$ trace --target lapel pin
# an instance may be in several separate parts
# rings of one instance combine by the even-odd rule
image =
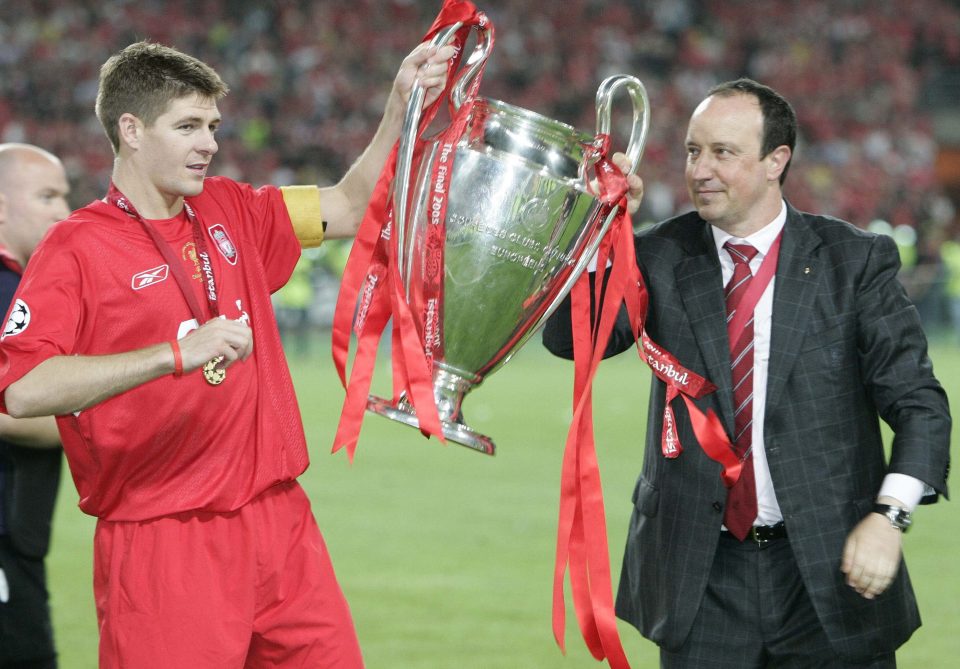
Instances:
[[[807,275],[811,273],[811,268],[808,266],[804,268],[803,272],[806,276]]]

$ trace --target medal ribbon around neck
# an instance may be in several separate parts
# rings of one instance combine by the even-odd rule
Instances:
[[[150,237],[167,264],[199,326],[208,320],[194,292],[191,281],[176,254],[154,226],[143,217],[128,198],[111,181],[106,198],[106,202],[115,206],[139,222]],[[197,249],[198,258],[202,260],[201,269],[205,282],[205,294],[211,318],[216,318],[220,316],[217,293],[216,282],[211,259],[199,218],[193,208],[184,200],[184,210],[191,225],[193,239]],[[203,376],[210,385],[219,385],[225,378],[226,372],[216,366],[223,361],[223,356],[219,356],[203,365]]]

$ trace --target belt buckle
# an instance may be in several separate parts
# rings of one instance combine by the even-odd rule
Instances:
[[[786,531],[782,521],[774,525],[770,526],[752,526],[747,535],[756,545],[761,546],[768,544],[775,540],[786,537]]]

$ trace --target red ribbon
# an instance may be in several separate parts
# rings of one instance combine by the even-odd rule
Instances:
[[[334,363],[346,395],[332,451],[346,447],[349,459],[353,459],[367,402],[379,342],[388,321],[393,318],[393,345],[394,402],[404,393],[415,408],[422,433],[426,436],[434,435],[444,441],[432,388],[432,360],[437,352],[433,337],[428,343],[422,339],[427,311],[416,315],[408,302],[398,266],[396,244],[391,241],[394,218],[390,185],[395,175],[398,145],[395,145],[380,175],[346,264],[332,326],[332,351]],[[459,0],[446,0],[424,41],[430,40],[440,31],[458,22],[462,25],[452,40],[457,52],[449,62],[446,88],[436,101],[422,112],[414,148],[414,165],[427,143],[421,137],[454,84],[453,74],[458,68],[469,32],[475,26],[487,26],[487,19],[472,3]],[[472,95],[482,76],[482,68],[475,76],[470,98],[455,114],[445,136],[454,137],[458,127],[461,131],[472,104]],[[439,259],[439,277],[434,277],[430,286],[422,289],[439,304],[443,275],[442,254]],[[358,340],[349,382],[346,375],[351,335],[351,321]],[[443,235],[442,229],[428,232],[435,242],[436,234]],[[440,314],[435,312],[435,327],[439,327]]]
[[[666,386],[661,446],[664,457],[671,459],[678,457],[683,449],[676,427],[676,421],[672,403],[679,396],[683,398],[695,437],[706,455],[722,465],[721,478],[728,488],[739,479],[742,463],[733,450],[732,444],[715,412],[709,409],[705,415],[693,401],[715,391],[716,387],[706,379],[683,366],[674,356],[654,343],[647,334],[641,321],[639,328],[640,334],[637,343],[641,358],[646,362],[653,372]],[[631,323],[636,321],[631,317]]]
[[[762,295],[774,276],[778,265],[779,251],[783,234],[781,229],[763,260],[759,269],[744,292],[734,316],[727,324],[729,342],[738,342],[748,321],[753,314]]]
[[[607,140],[601,137],[600,159],[596,165],[599,200],[607,204],[601,213],[605,216],[611,212],[610,203],[617,203],[619,210],[597,252],[598,266],[605,267],[612,253],[612,264],[602,305],[599,300],[591,315],[589,275],[585,273],[575,284],[571,293],[575,370],[572,420],[565,447],[561,476],[561,490],[553,590],[553,632],[558,645],[564,650],[566,615],[563,587],[565,574],[569,566],[571,590],[580,631],[592,656],[599,660],[606,658],[613,669],[630,669],[617,629],[612,597],[612,587],[602,489],[593,433],[592,382],[621,304],[628,295],[633,295],[632,305],[645,304],[646,293],[635,261],[632,230],[626,212],[626,178],[606,157]],[[594,293],[599,296],[603,272],[596,272]]]

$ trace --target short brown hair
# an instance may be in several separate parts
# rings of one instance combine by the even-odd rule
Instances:
[[[217,100],[226,95],[229,89],[214,69],[196,58],[164,45],[142,41],[128,46],[108,59],[101,68],[95,111],[116,153],[120,145],[118,126],[119,118],[125,113],[133,114],[148,126],[164,113],[172,101],[193,93]]]

